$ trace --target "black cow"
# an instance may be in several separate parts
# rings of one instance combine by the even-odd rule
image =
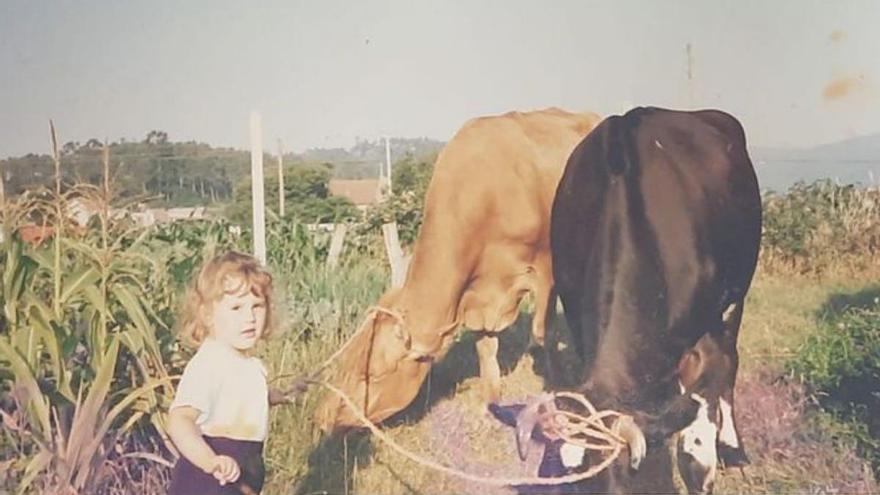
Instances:
[[[716,110],[688,112],[639,107],[621,116],[612,116],[601,123],[573,151],[557,189],[551,217],[551,245],[556,286],[574,342],[587,367],[581,391],[598,406],[631,413],[647,438],[649,455],[678,430],[678,465],[690,492],[711,492],[719,450],[728,465],[746,462],[733,422],[733,389],[738,363],[736,343],[745,297],[756,266],[761,234],[761,203],[756,177],[747,153],[744,132],[736,118]],[[546,442],[541,475],[557,475],[581,469],[590,462],[590,456],[566,446]],[[632,473],[623,461],[603,475],[563,490],[595,492],[626,492],[634,489]],[[492,412],[509,423],[511,410],[495,407]],[[533,418],[514,418],[531,428]],[[671,483],[672,469],[659,482]],[[532,438],[544,439],[537,427]],[[642,452],[628,464],[638,465]]]

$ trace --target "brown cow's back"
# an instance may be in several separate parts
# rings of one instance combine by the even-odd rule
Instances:
[[[500,331],[514,322],[519,298],[528,290],[545,294],[552,284],[549,260],[549,216],[555,189],[571,150],[601,119],[593,113],[573,114],[556,108],[531,112],[511,112],[498,116],[476,118],[466,123],[439,155],[427,193],[424,219],[400,302],[412,316],[410,331],[417,342],[433,345],[433,330],[449,322],[451,314],[472,330]]]

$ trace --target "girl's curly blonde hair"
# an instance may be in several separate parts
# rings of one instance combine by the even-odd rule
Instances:
[[[203,265],[198,275],[191,283],[184,300],[180,322],[180,337],[186,344],[198,346],[210,332],[209,321],[213,305],[221,299],[224,294],[240,294],[245,289],[264,299],[266,306],[266,319],[263,337],[267,337],[274,331],[274,324],[272,288],[272,277],[253,256],[234,251],[231,251],[215,257]]]

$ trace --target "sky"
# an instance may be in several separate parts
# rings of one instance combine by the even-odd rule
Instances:
[[[152,128],[166,131],[172,140],[195,140],[216,146],[249,147],[249,112],[260,112],[265,147],[281,138],[287,150],[354,145],[356,139],[376,139],[384,135],[448,140],[465,121],[476,116],[554,106],[609,115],[639,104],[681,108],[715,107],[730,112],[742,121],[752,146],[808,147],[880,131],[880,1],[678,1],[452,0],[448,1],[386,0],[228,2],[224,1],[64,1],[4,0],[0,6],[0,157],[49,152],[48,119],[54,119],[61,141],[143,139]]]

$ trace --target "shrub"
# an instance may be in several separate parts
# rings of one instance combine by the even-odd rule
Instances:
[[[854,424],[854,433],[866,458],[872,462],[875,472],[880,472],[880,297],[875,297],[866,307],[850,307],[839,313],[830,313],[825,316],[826,321],[820,326],[818,331],[807,338],[790,365],[791,372],[802,380],[819,404],[837,416]]]
[[[811,184],[797,183],[785,194],[766,192],[763,198],[764,217],[763,222],[762,257],[765,268],[792,268],[801,272],[819,273],[833,266],[845,265],[857,271],[873,265],[880,253],[880,190],[858,188],[852,185],[842,186],[826,180]]]

